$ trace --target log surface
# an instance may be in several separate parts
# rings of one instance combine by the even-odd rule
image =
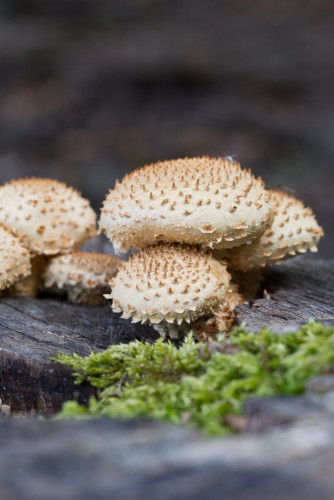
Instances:
[[[59,410],[63,402],[77,396],[83,403],[92,393],[92,388],[84,385],[78,387],[73,384],[71,370],[52,361],[49,358],[59,353],[87,355],[92,351],[99,351],[111,345],[136,339],[152,341],[159,337],[151,327],[132,323],[113,313],[109,304],[102,306],[74,305],[63,301],[43,298],[38,299],[24,298],[1,298],[0,303],[0,398],[4,404],[11,406],[13,412],[38,412],[51,414]],[[328,324],[334,324],[334,290],[333,261],[311,260],[300,258],[271,269],[264,286],[268,295],[251,303],[246,303],[238,308],[236,317],[238,325],[245,322],[248,329],[257,331],[265,325],[280,333],[292,330],[313,318]]]
[[[151,327],[132,323],[113,313],[109,304],[104,306],[94,306],[74,305],[61,300],[22,298],[2,298],[0,302],[0,398],[16,412],[37,411],[48,414],[58,411],[64,401],[72,398],[78,393],[80,401],[85,401],[93,391],[86,385],[78,387],[73,384],[71,370],[50,360],[50,357],[60,353],[87,355],[92,351],[102,350],[111,345],[138,339],[152,341],[159,336]]]
[[[236,324],[245,324],[247,330],[258,331],[265,325],[278,333],[283,333],[296,330],[311,319],[330,325],[334,325],[334,260],[317,260],[300,257],[271,268],[263,285],[264,297],[239,306],[236,311]]]
[[[208,500],[258,500],[264,498],[279,500],[328,500],[332,498],[334,489],[333,468],[334,452],[333,393],[330,393],[310,409],[299,403],[297,398],[291,398],[292,407],[296,403],[296,410],[302,418],[292,423],[293,411],[287,407],[284,416],[280,410],[278,418],[289,417],[290,424],[274,428],[262,434],[247,434],[219,439],[206,439],[198,433],[182,428],[150,422],[101,420],[81,422],[43,422],[31,419],[16,419],[0,420],[0,500],[83,500],[87,499],[154,500],[202,500],[204,496]]]

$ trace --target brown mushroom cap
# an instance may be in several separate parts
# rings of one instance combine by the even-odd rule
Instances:
[[[125,176],[121,183],[116,183],[115,189],[110,191],[105,200],[100,219],[100,230],[104,231],[113,244],[116,252],[127,252],[131,246],[139,249],[162,241],[187,243],[215,248],[227,248],[237,246],[253,240],[261,234],[271,222],[272,218],[270,200],[261,179],[256,179],[249,170],[242,169],[238,163],[222,158],[198,157],[166,161],[144,166]]]
[[[271,198],[274,211],[274,218],[271,227],[267,229],[263,235],[252,243],[232,250],[230,251],[229,262],[231,269],[246,271],[256,268],[268,266],[294,256],[299,253],[305,253],[308,249],[316,253],[319,240],[323,234],[323,229],[319,226],[311,209],[304,206],[303,202],[297,199],[293,196],[284,192],[274,190],[270,190],[269,193]]]
[[[205,250],[185,245],[162,244],[146,248],[140,252],[131,256],[128,262],[123,263],[117,275],[111,282],[112,292],[107,298],[113,298],[113,311],[118,312],[123,312],[123,318],[132,318],[133,322],[149,322],[153,324],[159,324],[163,322],[181,325],[182,321],[189,323],[200,316],[208,313],[215,309],[224,300],[229,282],[229,276],[224,265],[216,260]]]
[[[0,290],[3,290],[9,287],[14,283],[30,274],[31,268],[29,251],[21,245],[19,239],[6,230],[0,225]]]
[[[91,252],[75,251],[72,253],[55,257],[51,259],[43,275],[43,283],[44,289],[52,293],[61,295],[66,294],[69,301],[77,303],[98,304],[106,302],[103,296],[108,290],[110,280],[117,274],[119,265],[123,262],[121,260],[111,255]]]
[[[52,255],[69,251],[96,234],[96,215],[90,206],[89,201],[81,197],[80,193],[73,188],[55,180],[36,178],[28,178],[11,181],[0,187],[0,222],[18,237],[26,247],[36,254]]]

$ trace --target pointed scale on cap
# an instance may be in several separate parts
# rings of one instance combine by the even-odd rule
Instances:
[[[159,245],[146,248],[130,257],[129,261],[123,263],[117,275],[111,282],[112,292],[106,297],[113,299],[113,312],[123,312],[123,318],[132,318],[133,322],[148,322],[154,324],[158,324],[162,322],[173,324],[189,323],[200,316],[212,312],[224,299],[229,285],[229,276],[224,265],[212,258],[208,251],[187,245],[175,244],[159,244]]]
[[[128,175],[109,192],[103,206],[100,221],[100,230],[104,231],[112,243],[116,252],[127,252],[131,246],[139,249],[160,242],[179,242],[213,248],[228,248],[241,245],[258,237],[270,225],[272,216],[270,200],[261,179],[256,179],[249,170],[242,169],[238,163],[228,159],[204,157],[178,159],[147,165],[134,171]]]
[[[281,191],[273,190],[269,190],[269,192],[274,210],[274,219],[271,227],[267,229],[263,235],[252,243],[232,250],[230,251],[229,262],[231,269],[246,271],[253,269],[271,265],[292,257],[300,253],[304,253],[308,250],[315,252],[317,251],[317,245],[323,233],[323,229],[319,225],[311,209],[304,206],[303,202],[297,199],[292,195]]]
[[[73,188],[55,180],[39,178],[26,178],[12,181],[0,186],[0,222],[21,240],[23,244],[33,253],[37,254],[52,255],[67,252],[81,244],[96,234],[96,215],[90,206],[89,201],[81,197],[80,193]]]

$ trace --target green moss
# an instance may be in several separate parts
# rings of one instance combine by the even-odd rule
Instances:
[[[97,398],[92,398],[86,408],[73,401],[66,403],[57,418],[80,418],[103,417],[131,418],[136,417],[151,418],[186,424],[202,429],[208,435],[222,435],[230,432],[223,419],[224,415],[242,414],[244,399],[256,396],[272,396],[276,394],[299,394],[303,392],[307,380],[315,375],[334,371],[334,328],[311,322],[294,333],[278,335],[265,328],[258,334],[246,332],[241,328],[235,328],[229,339],[220,341],[210,346],[196,343],[190,334],[180,348],[160,340],[152,344],[136,342],[112,346],[102,353],[94,353],[87,357],[60,355],[55,360],[73,368],[76,382],[88,381],[99,389]]]

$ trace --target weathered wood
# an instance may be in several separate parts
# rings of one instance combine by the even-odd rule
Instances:
[[[333,498],[334,485],[333,472],[334,448],[334,434],[333,413],[312,411],[308,417],[303,406],[301,414],[301,421],[260,434],[247,434],[220,439],[209,440],[197,433],[181,428],[151,422],[100,420],[81,422],[43,422],[27,419],[14,419],[0,420],[0,500],[83,500],[87,499],[156,500],[202,500],[204,496],[209,500],[258,500],[264,498],[279,500],[325,500]]]
[[[0,397],[4,403],[9,404],[14,412],[39,411],[45,413],[53,413],[59,410],[63,401],[73,397],[76,392],[81,400],[85,400],[92,392],[88,386],[75,387],[73,383],[70,370],[51,361],[50,357],[62,352],[64,353],[86,355],[93,351],[105,349],[110,345],[137,339],[152,341],[159,336],[150,326],[139,325],[123,320],[111,311],[110,304],[103,306],[92,306],[74,305],[61,300],[18,298],[2,298],[0,302]]]
[[[244,323],[247,330],[258,331],[265,325],[278,333],[282,333],[295,330],[300,326],[313,319],[329,325],[334,325],[334,260],[318,260],[300,257],[274,267],[268,271],[267,278],[263,286],[265,291],[264,297],[238,307],[236,311],[236,321],[238,325]]]
[[[152,341],[159,337],[151,327],[132,323],[127,320],[122,320],[119,315],[113,314],[109,304],[102,306],[92,306],[74,305],[62,300],[18,298],[2,298],[0,302],[0,397],[5,405],[11,405],[13,412],[39,412],[51,414],[59,410],[64,401],[77,396],[80,401],[85,401],[93,391],[89,386],[74,386],[70,370],[51,361],[50,357],[60,352],[87,355],[91,351],[101,350],[112,344],[138,339]],[[246,322],[246,328],[257,331],[264,326],[268,326],[279,332],[290,331],[312,318],[334,325],[334,287],[333,262],[312,260],[302,258],[282,264],[269,272],[264,286],[268,293],[267,297],[239,307],[236,314],[238,324]]]

